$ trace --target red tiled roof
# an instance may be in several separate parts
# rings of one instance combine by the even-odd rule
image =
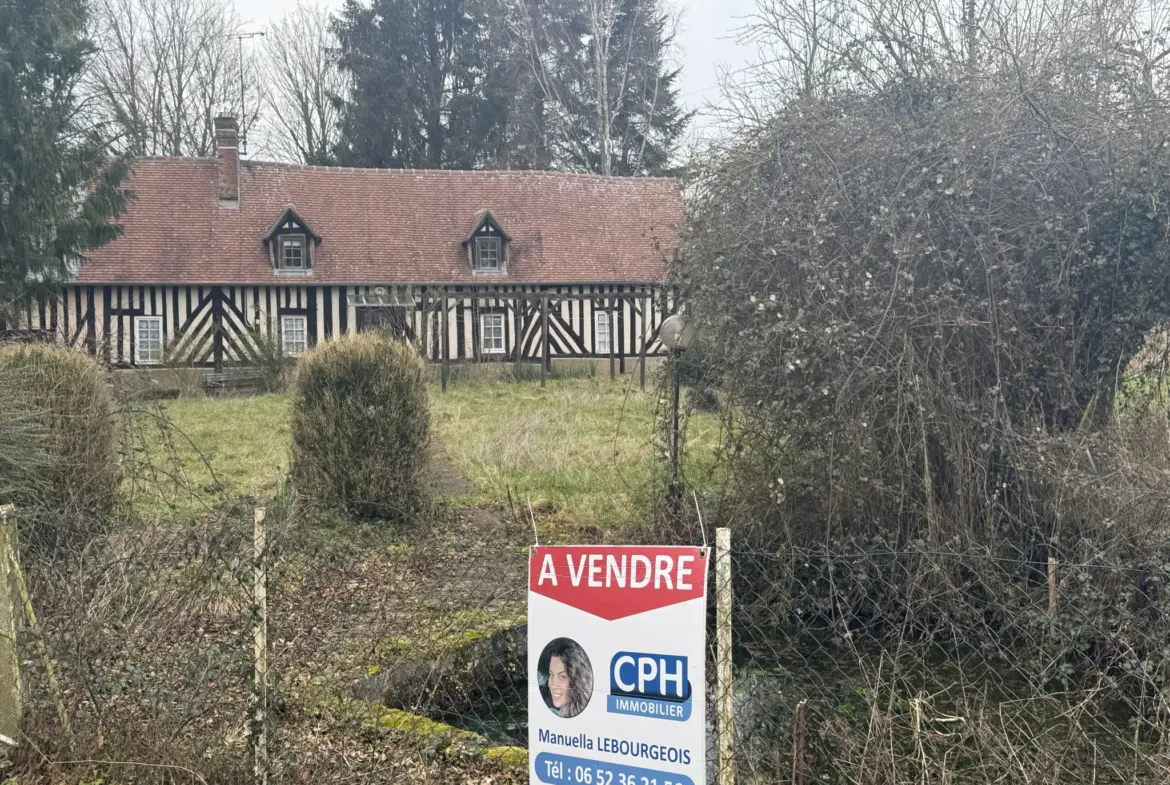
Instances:
[[[650,283],[665,280],[665,262],[677,250],[682,212],[681,184],[670,178],[618,178],[543,172],[476,172],[346,169],[242,161],[239,208],[220,207],[217,195],[217,163],[215,159],[154,158],[140,160],[126,185],[137,194],[123,218],[124,236],[88,255],[78,277],[82,283],[297,283],[301,280],[274,275],[264,238],[289,205],[323,241],[314,249],[313,274],[305,283],[591,283]],[[463,241],[476,214],[487,209],[511,238],[506,276],[473,276]]]

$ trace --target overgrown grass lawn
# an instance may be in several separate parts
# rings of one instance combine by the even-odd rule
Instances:
[[[450,387],[446,394],[432,393],[432,416],[436,432],[455,464],[471,478],[485,501],[516,506],[523,512],[529,503],[552,520],[605,528],[630,521],[644,512],[654,456],[654,414],[657,400],[651,392],[641,393],[630,380],[581,379],[551,381],[547,388],[521,383]],[[708,462],[718,438],[718,425],[712,417],[698,417],[691,422],[689,453],[697,464]]]
[[[42,618],[53,650],[66,659],[76,640],[100,634],[106,662],[94,667],[97,687],[137,707],[119,733],[81,744],[78,758],[128,760],[149,740],[152,759],[203,771],[210,760],[235,773],[248,705],[250,668],[238,643],[251,629],[251,518],[248,504],[222,504],[236,494],[251,494],[272,505],[267,532],[274,551],[269,563],[268,614],[273,628],[271,674],[288,711],[279,715],[279,760],[306,781],[332,781],[340,771],[382,782],[518,782],[524,777],[523,752],[511,751],[513,763],[470,754],[460,740],[457,759],[439,751],[435,720],[452,715],[431,697],[417,716],[367,702],[407,684],[399,677],[424,660],[443,688],[465,690],[467,674],[444,663],[446,655],[523,620],[530,501],[544,539],[623,538],[622,527],[649,511],[658,399],[627,379],[553,379],[544,390],[535,382],[453,383],[446,394],[430,387],[436,473],[453,506],[412,527],[355,526],[339,515],[286,514],[290,508],[272,501],[288,472],[291,416],[289,396],[185,399],[134,406],[125,436],[126,488],[133,510],[157,519],[147,526],[133,518],[108,533],[62,585],[87,585],[102,575],[95,597],[61,591]],[[698,417],[690,424],[692,469],[708,464],[719,431],[712,417]],[[461,725],[503,723],[494,706],[479,703],[463,712]],[[62,668],[71,695],[84,695],[85,667]],[[75,727],[94,737],[101,720],[74,710]],[[225,773],[208,781],[237,781]]]
[[[654,415],[658,400],[651,392],[641,393],[629,378],[613,382],[603,379],[552,379],[544,389],[530,382],[455,383],[443,394],[435,384],[430,390],[433,433],[456,467],[473,481],[478,492],[459,503],[511,505],[514,511],[525,512],[530,502],[540,519],[606,528],[631,521],[644,512],[654,456]],[[191,398],[168,402],[163,409],[175,427],[172,454],[177,455],[187,482],[197,488],[270,495],[287,472],[289,463],[289,399],[281,394],[238,398]],[[697,416],[688,427],[690,464],[695,470],[709,462],[719,436],[717,421],[709,416]]]
[[[145,513],[166,514],[168,502],[180,510],[199,509],[201,500],[210,505],[221,492],[253,494],[261,498],[270,496],[288,472],[290,452],[290,408],[288,396],[264,395],[252,397],[193,397],[161,404],[159,415],[170,427],[160,427],[159,419],[148,410],[135,417],[135,426],[140,431],[132,436],[149,454],[150,465],[157,467],[158,475],[148,471],[135,472],[141,487],[133,489],[135,505]]]

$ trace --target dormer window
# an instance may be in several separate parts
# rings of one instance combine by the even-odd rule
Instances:
[[[269,246],[270,256],[274,271],[278,275],[303,276],[311,276],[316,246],[320,244],[321,240],[290,205],[277,222],[265,241]]]
[[[500,272],[502,267],[501,250],[501,238],[494,237],[477,237],[475,250],[476,260],[475,270],[479,272]]]
[[[462,243],[468,248],[469,259],[474,275],[503,275],[507,273],[507,265],[509,253],[510,238],[489,211],[482,210],[476,215],[473,231]]]
[[[306,266],[305,240],[303,236],[290,235],[281,237],[280,243],[281,253],[280,268],[287,270],[304,270]]]

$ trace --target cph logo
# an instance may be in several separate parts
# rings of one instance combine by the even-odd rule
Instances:
[[[618,652],[611,661],[611,694],[677,702],[690,700],[691,692],[688,676],[687,658],[683,656],[630,652]]]

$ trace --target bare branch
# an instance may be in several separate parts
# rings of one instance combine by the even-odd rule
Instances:
[[[264,133],[267,151],[279,159],[314,164],[329,163],[338,137],[339,105],[336,99],[347,91],[347,77],[337,68],[335,56],[337,44],[331,31],[329,12],[321,6],[299,3],[272,27],[265,40],[265,70],[268,89],[263,103],[270,112],[269,124]]]

